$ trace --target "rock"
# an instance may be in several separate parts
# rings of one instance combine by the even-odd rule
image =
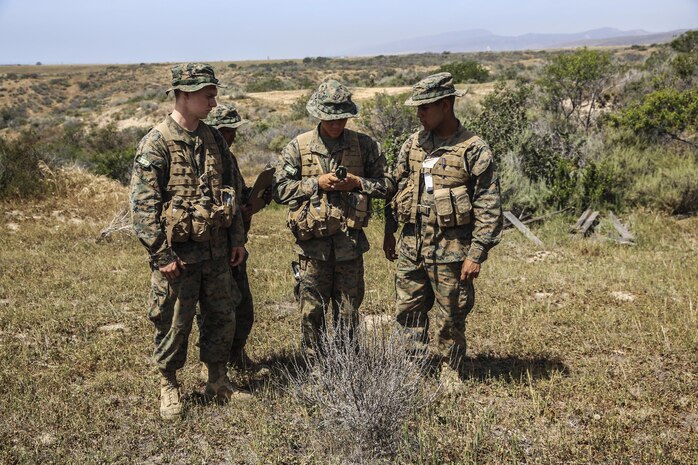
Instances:
[[[14,232],[18,231],[20,227],[19,224],[15,223],[6,223],[6,228],[12,232]]]
[[[116,323],[114,324],[104,325],[97,328],[99,330],[97,331],[105,332],[122,331],[126,331],[126,327],[124,324],[120,323]]]
[[[635,300],[636,298],[634,295],[628,292],[622,291],[615,291],[610,293],[610,294],[615,300],[623,302],[631,302]]]

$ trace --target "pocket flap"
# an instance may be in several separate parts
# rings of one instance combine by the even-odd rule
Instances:
[[[450,188],[442,188],[434,191],[434,200],[436,212],[438,216],[449,216],[453,214],[453,207],[451,201]]]
[[[472,205],[468,193],[467,186],[460,186],[459,187],[452,189],[453,203],[457,212],[460,213],[469,213],[472,209]]]

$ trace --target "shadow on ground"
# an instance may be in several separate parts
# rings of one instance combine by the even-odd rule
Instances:
[[[466,359],[463,365],[462,378],[480,380],[497,379],[512,383],[518,383],[539,379],[549,379],[555,374],[560,374],[568,377],[569,369],[560,360],[542,357],[534,358],[524,358],[511,356],[507,357],[500,357],[485,355],[479,355],[475,357]]]

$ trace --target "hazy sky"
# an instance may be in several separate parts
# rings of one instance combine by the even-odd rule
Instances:
[[[652,32],[698,27],[698,0],[442,0],[438,1],[356,0],[348,1],[310,0],[306,1],[232,0],[0,0],[0,63],[127,63],[181,61],[208,61],[340,55],[361,47],[445,32],[473,29],[486,29],[501,35],[518,35],[531,32],[578,32],[601,27],[615,27],[623,30],[642,29]]]

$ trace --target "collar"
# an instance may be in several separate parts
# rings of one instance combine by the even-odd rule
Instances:
[[[186,144],[191,146],[195,146],[199,137],[201,125],[204,124],[201,120],[197,128],[193,133],[189,131],[180,126],[169,114],[166,119],[166,123],[174,141],[180,141]]]
[[[322,140],[320,133],[320,125],[318,124],[315,129],[309,147],[311,152],[326,156],[331,154]],[[332,153],[348,149],[350,145],[349,140],[349,134],[347,129],[345,128],[341,137],[333,148]]]
[[[433,141],[432,132],[421,129],[418,134],[418,145],[429,154],[435,150]],[[438,149],[445,149],[457,144],[465,139],[466,130],[459,120],[456,132],[446,140],[446,142]]]

